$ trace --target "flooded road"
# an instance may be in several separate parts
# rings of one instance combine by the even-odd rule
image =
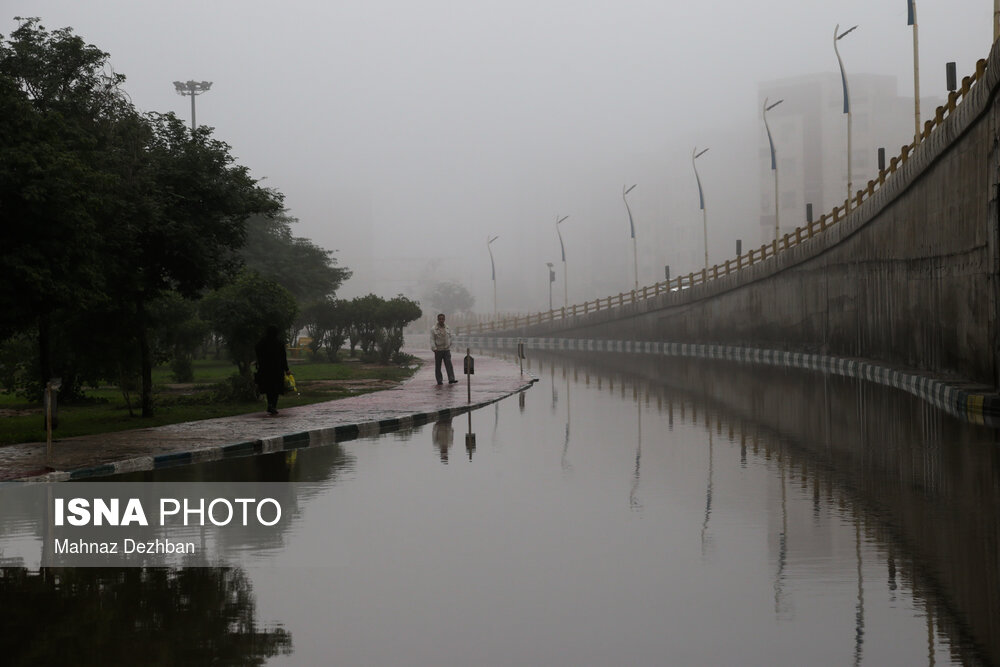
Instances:
[[[951,665],[1000,664],[998,538],[1000,460],[995,430],[959,422],[903,392],[818,373],[633,355],[536,353],[525,368],[541,379],[530,390],[465,416],[392,434],[275,454],[124,476],[121,481],[296,481],[295,522],[230,568],[171,570],[72,570],[42,575],[11,568],[0,579],[3,650],[20,664],[50,664],[45,639],[55,628],[88,664],[124,664],[146,645],[191,663],[295,665]]]

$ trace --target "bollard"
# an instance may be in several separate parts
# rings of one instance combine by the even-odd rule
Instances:
[[[46,424],[47,441],[46,442],[46,465],[51,467],[52,451],[52,431],[57,425],[57,413],[56,400],[57,394],[61,386],[61,378],[51,378],[46,385],[44,397],[45,399]]]
[[[471,355],[471,349],[467,347],[467,353],[464,359],[463,369],[467,379],[467,402],[471,403],[471,375],[474,374],[474,359]]]

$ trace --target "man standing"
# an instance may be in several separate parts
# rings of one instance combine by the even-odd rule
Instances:
[[[437,323],[430,331],[431,347],[435,356],[435,375],[438,386],[443,383],[441,367],[443,361],[449,380],[449,385],[459,381],[455,378],[450,351],[452,332],[445,324],[445,314],[437,314]]]

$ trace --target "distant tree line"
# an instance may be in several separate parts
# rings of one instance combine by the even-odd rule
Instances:
[[[314,355],[323,354],[331,361],[336,361],[339,350],[347,343],[350,355],[355,356],[359,347],[363,357],[375,358],[382,363],[389,363],[402,349],[405,326],[420,318],[422,314],[419,304],[401,295],[389,300],[370,294],[350,301],[332,298],[313,303],[303,311],[301,322],[311,340],[309,347]]]
[[[0,36],[0,224],[3,230],[0,257],[0,383],[37,398],[49,377],[62,377],[64,395],[79,395],[85,386],[107,381],[139,394],[143,417],[152,415],[152,367],[171,360],[177,376],[189,375],[192,356],[210,340],[226,348],[241,374],[249,377],[254,342],[268,323],[291,333],[303,324],[319,326],[309,313],[324,313],[350,271],[337,265],[331,253],[291,233],[295,220],[283,209],[281,193],[261,186],[206,126],[191,130],[172,113],[139,113],[122,89],[126,77],[111,70],[108,55],[66,29],[48,31],[37,18],[22,19],[9,37]],[[380,313],[377,327],[352,321],[345,331],[364,330],[363,344],[381,352],[393,349],[405,305],[393,300]],[[320,337],[329,350],[334,341],[328,326]]]

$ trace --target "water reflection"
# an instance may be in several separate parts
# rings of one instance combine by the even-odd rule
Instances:
[[[85,569],[45,569],[34,572],[20,568],[0,569],[0,654],[5,665],[116,665],[139,664],[210,665],[261,665],[274,656],[292,652],[292,636],[280,627],[266,629],[259,627],[251,585],[245,573],[238,569],[135,569],[113,570]]]
[[[707,453],[701,538],[703,556],[711,556],[713,497],[716,483],[716,439],[725,428],[744,471],[757,459],[776,467],[779,517],[772,536],[775,551],[774,614],[785,618],[793,609],[785,588],[793,553],[803,557],[817,545],[791,543],[800,519],[792,517],[788,493],[790,484],[811,490],[813,524],[822,523],[823,504],[832,504],[854,524],[855,591],[853,664],[865,662],[866,618],[866,545],[874,544],[885,555],[888,601],[895,604],[901,584],[913,593],[927,624],[927,662],[935,664],[936,641],[945,641],[962,663],[1000,664],[1000,597],[991,583],[1000,580],[997,553],[1000,500],[1000,456],[995,429],[961,422],[908,394],[861,381],[801,371],[743,366],[724,362],[679,360],[633,355],[546,353],[551,363],[596,376],[599,391],[606,381],[609,391],[631,385],[637,433],[642,428],[642,395],[655,395],[658,414],[666,410],[668,432],[674,429],[676,407],[682,424],[704,426]],[[641,434],[629,503],[633,505],[641,452]]]
[[[834,376],[714,362],[604,355],[545,355],[525,362],[541,378],[536,389],[456,421],[428,424],[380,438],[364,438],[263,457],[162,471],[150,478],[314,480],[315,493],[298,499],[296,521],[281,543],[288,553],[316,553],[319,534],[332,536],[320,553],[330,566],[306,570],[250,570],[258,618],[278,619],[295,634],[295,652],[274,655],[271,664],[519,665],[524,664],[997,664],[1000,660],[996,591],[1000,462],[995,431],[955,421],[906,394]],[[468,465],[454,449],[454,429],[465,430]],[[166,604],[184,605],[181,594],[169,593]]]
[[[438,449],[441,463],[448,464],[448,453],[453,443],[454,436],[454,432],[452,424],[452,419],[446,417],[440,419],[433,424],[432,433],[432,437],[435,447]]]

